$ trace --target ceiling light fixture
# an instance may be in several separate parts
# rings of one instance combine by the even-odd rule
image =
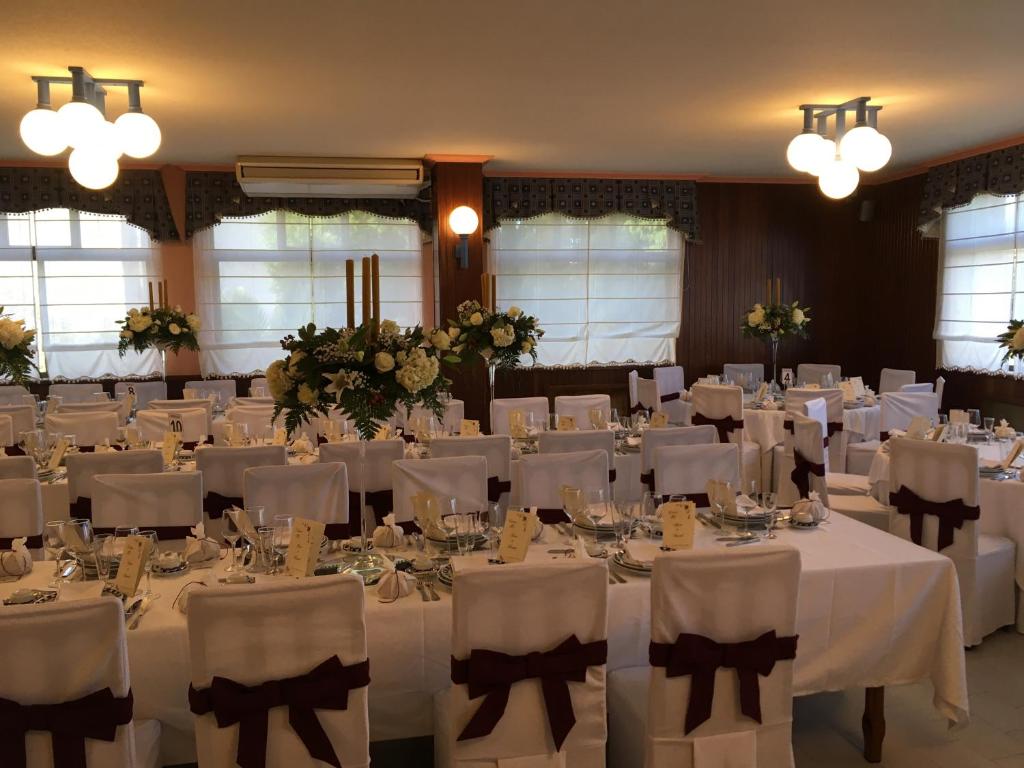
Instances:
[[[126,79],[93,78],[83,67],[68,67],[71,77],[32,76],[37,85],[37,106],[24,116],[20,124],[20,135],[26,146],[35,153],[55,157],[70,146],[69,169],[74,180],[86,188],[101,189],[108,187],[116,180],[119,170],[118,160],[122,154],[139,159],[152,155],[160,147],[161,135],[159,127],[150,116],[142,112],[140,94],[143,81]],[[128,89],[128,111],[111,123],[105,118],[105,101],[108,87],[123,87]],[[72,99],[56,111],[52,109],[49,90],[53,84],[72,85]]]
[[[883,107],[868,104],[870,97],[860,97],[841,104],[805,104],[800,106],[804,119],[803,131],[791,140],[787,148],[787,161],[795,169],[818,177],[818,185],[823,194],[834,199],[842,199],[852,194],[859,184],[861,172],[874,172],[885,166],[891,158],[892,146],[888,138],[877,130],[877,114]],[[846,112],[855,112],[855,126],[846,131]],[[833,138],[828,138],[830,117],[833,121]]]

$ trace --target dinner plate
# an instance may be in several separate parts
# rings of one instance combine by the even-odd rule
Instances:
[[[158,565],[152,565],[151,572],[154,577],[170,577],[182,574],[189,570],[189,562],[183,562],[176,567],[166,569]]]
[[[797,529],[804,530],[811,530],[816,528],[821,524],[818,522],[800,522],[791,519],[789,522],[790,527]]]
[[[652,570],[653,564],[645,563],[627,558],[623,552],[617,552],[612,555],[612,560],[616,566],[631,573],[650,576]]]

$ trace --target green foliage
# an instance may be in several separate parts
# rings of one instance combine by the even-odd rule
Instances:
[[[3,313],[4,307],[0,305],[0,379],[6,379],[15,384],[26,384],[30,374],[36,367],[32,360],[35,352],[32,346],[35,336],[35,331],[25,329],[23,321],[13,319]]]
[[[459,331],[458,337],[452,340],[452,352],[464,361],[479,357],[499,369],[514,369],[520,365],[523,356],[527,355],[536,363],[538,341],[544,334],[537,318],[523,313],[513,306],[506,312],[491,312],[484,309],[477,301],[467,301],[459,305],[457,320],[449,320],[449,325]]]
[[[744,316],[740,328],[744,337],[764,340],[779,339],[790,337],[807,338],[808,332],[807,327],[811,320],[809,307],[800,307],[797,300],[790,304],[780,303],[763,305],[757,302]]]
[[[197,351],[199,346],[196,334],[199,328],[199,317],[185,313],[180,307],[158,307],[154,309],[144,307],[140,309],[131,309],[123,320],[116,321],[121,328],[118,346],[119,357],[124,357],[130,348],[139,353],[153,347],[177,353],[182,349]]]
[[[1024,321],[1018,320],[1012,320],[1007,327],[1007,331],[997,336],[1000,348],[1006,349],[1002,359],[1004,363],[1012,359],[1019,360],[1024,358],[1024,333],[1020,333],[1022,328],[1024,328]]]

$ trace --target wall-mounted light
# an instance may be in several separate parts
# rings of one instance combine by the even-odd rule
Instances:
[[[459,268],[467,269],[469,265],[468,237],[476,231],[479,224],[478,214],[469,206],[458,206],[450,212],[448,220],[449,226],[454,233],[459,236],[459,241],[456,245],[455,255]]]

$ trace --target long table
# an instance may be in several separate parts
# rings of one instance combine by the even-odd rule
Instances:
[[[958,587],[951,560],[835,513],[829,523],[813,531],[779,530],[778,543],[799,548],[803,563],[798,610],[799,649],[794,668],[794,690],[797,695],[862,687],[869,689],[869,703],[877,704],[883,686],[931,680],[935,706],[948,720],[962,722],[969,716]],[[372,675],[369,696],[371,738],[376,741],[429,735],[433,732],[432,695],[449,685],[451,598],[442,589],[440,602],[423,602],[417,592],[388,605],[378,602],[370,589],[365,607]],[[127,633],[136,717],[161,720],[165,760],[172,763],[193,760],[193,726],[186,695],[189,678],[186,617],[171,605],[186,582],[204,579],[214,582],[222,562],[212,571],[197,571],[175,578],[153,579],[153,589],[161,594],[137,630]],[[609,584],[609,669],[646,665],[649,639],[650,580],[626,574],[626,583]],[[36,569],[18,582],[0,584],[0,595],[5,596],[18,587],[44,587],[53,573],[49,563],[38,563]],[[867,708],[865,755],[880,757],[880,708]],[[546,550],[569,541],[549,526],[542,541],[532,546],[528,559],[542,561],[552,556]],[[695,546],[723,548],[714,529],[698,528]],[[770,589],[770,585],[752,584],[750,589]],[[287,577],[258,576],[258,581]]]

